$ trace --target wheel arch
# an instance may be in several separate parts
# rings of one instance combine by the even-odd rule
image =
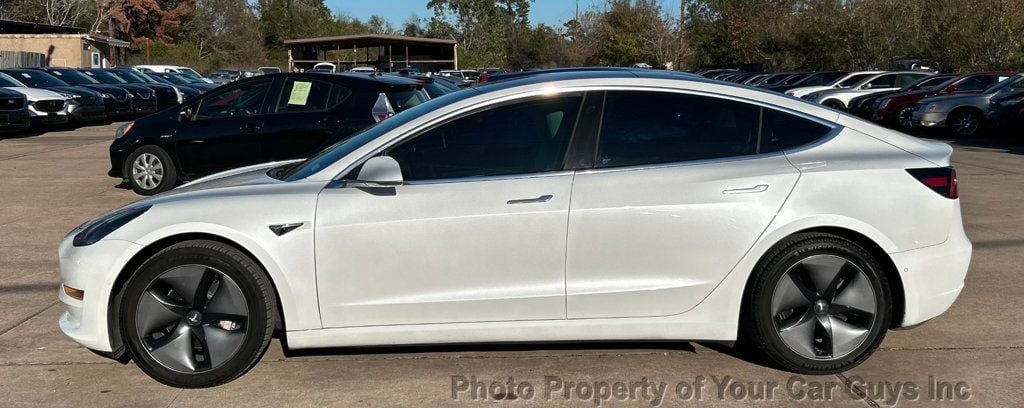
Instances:
[[[286,332],[286,325],[278,285],[264,263],[254,253],[235,241],[223,236],[206,232],[193,232],[170,235],[162,238],[147,245],[132,256],[118,273],[111,288],[110,294],[107,300],[107,325],[112,357],[124,363],[130,358],[126,352],[121,332],[119,314],[120,301],[124,286],[138,268],[156,253],[178,243],[193,240],[205,240],[221,243],[235,248],[250,258],[263,270],[271,284],[276,305],[273,316],[273,323],[279,336],[283,339]]]
[[[901,275],[893,260],[881,245],[866,235],[853,229],[841,226],[829,225],[824,225],[804,228],[787,234],[777,239],[761,253],[748,274],[744,287],[740,310],[746,310],[748,296],[753,289],[753,284],[757,277],[757,269],[766,261],[766,257],[781,243],[798,234],[813,233],[821,233],[836,236],[853,242],[865,249],[882,265],[884,275],[890,285],[893,299],[892,310],[893,318],[889,329],[898,328],[905,310],[905,293]]]

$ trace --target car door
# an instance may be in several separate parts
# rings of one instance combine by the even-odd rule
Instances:
[[[266,152],[262,147],[261,132],[264,125],[265,102],[273,84],[273,80],[252,81],[230,86],[206,96],[192,107],[192,116],[179,124],[174,136],[178,162],[184,173],[192,175],[203,175],[225,170],[268,161]]]
[[[405,183],[389,190],[348,187],[325,188],[318,199],[315,223],[316,270],[322,321],[325,327],[557,319],[565,319],[565,239],[573,172],[562,167],[583,95],[564,94],[514,101],[469,113],[418,134],[383,152],[400,163]]]
[[[303,77],[289,77],[284,80],[280,91],[270,103],[270,112],[267,116],[262,133],[263,147],[267,152],[268,160],[283,160],[308,157],[339,140],[338,134],[343,131],[342,117],[348,112],[335,111],[338,105],[344,102],[352,93],[349,89],[337,84]],[[370,109],[368,106],[363,114],[367,121],[370,117]]]
[[[568,234],[566,270],[567,314],[569,319],[662,316],[682,313],[697,305],[731,271],[767,227],[798,180],[799,173],[780,152],[788,146],[805,144],[831,130],[825,125],[749,103],[696,94],[641,91],[608,91],[596,147],[594,169],[577,172],[573,185]]]

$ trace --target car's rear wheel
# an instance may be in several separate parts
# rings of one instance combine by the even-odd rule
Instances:
[[[983,124],[981,114],[971,109],[961,109],[953,112],[948,117],[946,122],[949,129],[958,136],[967,137],[972,137],[978,134]]]
[[[829,374],[847,370],[863,362],[880,344],[890,323],[891,297],[882,266],[869,252],[849,240],[827,234],[799,234],[778,245],[762,262],[745,301],[745,324],[752,343],[774,361],[788,370],[809,374]]]
[[[126,285],[119,309],[123,336],[131,355],[141,369],[156,380],[172,386],[190,388],[215,386],[232,380],[248,371],[259,359],[267,348],[271,337],[274,300],[270,283],[261,268],[244,254],[231,246],[211,241],[195,240],[176,244],[159,252],[144,263]]]
[[[138,195],[153,195],[174,188],[177,182],[176,167],[165,150],[158,146],[147,145],[137,149],[130,154],[125,164],[124,174],[132,188]]]

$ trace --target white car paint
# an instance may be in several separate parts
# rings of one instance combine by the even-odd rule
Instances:
[[[289,348],[455,342],[654,339],[736,340],[744,289],[760,258],[783,238],[811,227],[843,228],[863,235],[886,253],[902,280],[906,305],[894,321],[901,326],[912,326],[944,313],[962,289],[972,249],[961,224],[959,201],[943,198],[906,174],[906,168],[949,166],[952,149],[946,144],[922,141],[803,101],[755,89],[689,77],[634,77],[592,74],[583,78],[554,74],[509,83],[441,105],[420,116],[397,116],[388,132],[300,180],[283,181],[267,176],[270,164],[210,177],[130,205],[151,205],[149,211],[90,246],[74,247],[72,230],[59,247],[62,283],[85,291],[84,301],[59,294],[67,309],[60,319],[61,331],[90,349],[112,352],[107,323],[113,284],[131,259],[159,241],[182,234],[208,234],[244,247],[264,268],[278,291]],[[829,124],[834,130],[818,143],[778,153],[725,160],[399,185],[393,195],[373,195],[335,181],[383,149],[416,135],[418,131],[482,107],[528,97],[574,91],[631,89],[692,93],[734,99],[792,112]],[[281,237],[270,231],[268,224],[302,223],[301,227]],[[529,206],[506,205],[507,201],[551,194],[552,199]]]
[[[851,100],[855,97],[891,91],[896,91],[902,89],[902,87],[910,84],[927,76],[935,75],[933,72],[917,71],[891,71],[878,74],[864,79],[848,88],[839,88],[819,91],[806,94],[801,98],[823,104],[839,102],[844,110],[848,107]],[[884,81],[884,78],[888,78],[893,80],[893,86],[871,87],[872,83],[877,80]],[[902,78],[906,76],[913,79],[901,82],[895,78]]]
[[[59,116],[68,116],[68,98],[60,93],[44,89],[25,87],[4,87],[20,93],[26,96],[28,103],[28,108],[29,112],[32,117],[46,117],[48,113],[37,110],[33,104],[34,102],[52,100],[59,100],[64,102],[65,104],[62,110],[55,113]]]
[[[827,85],[819,86],[813,86],[793,88],[785,92],[785,94],[800,98],[810,93],[832,89],[838,89],[842,83],[855,76],[862,75],[873,75],[882,73],[886,71],[858,71],[856,72],[852,72],[838,79]]]

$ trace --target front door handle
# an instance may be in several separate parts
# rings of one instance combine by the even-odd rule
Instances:
[[[550,201],[554,197],[551,195],[542,195],[535,198],[522,199],[518,199],[508,200],[507,204],[511,205],[518,204],[541,203]]]
[[[723,190],[723,194],[740,194],[759,193],[763,192],[767,190],[769,186],[766,184],[760,184],[755,186],[746,188],[742,188],[730,189]]]

